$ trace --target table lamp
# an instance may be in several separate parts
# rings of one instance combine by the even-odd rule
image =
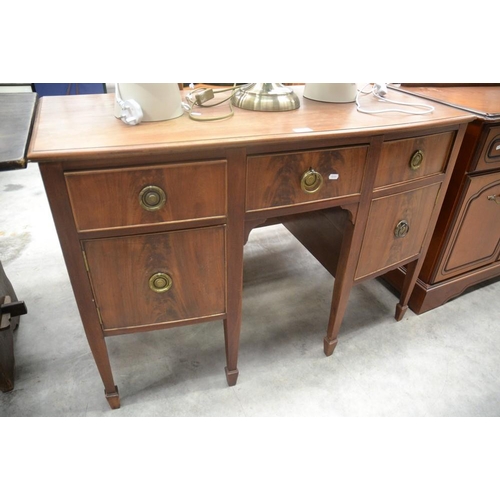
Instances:
[[[354,102],[356,98],[357,86],[355,83],[306,83],[304,89],[304,97],[313,100],[324,102],[341,103],[350,102]]]
[[[130,125],[134,125],[143,121],[147,122],[154,121],[161,121],[173,119],[179,117],[183,114],[183,110],[181,102],[181,96],[178,83],[117,83],[115,91],[116,96],[115,109],[115,116],[122,119],[126,123]]]
[[[297,109],[300,105],[299,99],[292,89],[286,87],[280,83],[252,83],[237,89],[231,100],[232,104],[240,108],[257,111],[285,111]]]

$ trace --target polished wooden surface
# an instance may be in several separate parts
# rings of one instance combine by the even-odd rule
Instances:
[[[406,263],[409,268],[395,316],[398,320],[403,317],[435,224],[466,127],[472,116],[466,112],[438,104],[431,115],[368,115],[357,112],[355,104],[325,104],[301,98],[301,106],[297,111],[266,113],[236,109],[231,119],[213,122],[196,122],[185,116],[169,121],[128,126],[113,116],[113,95],[42,98],[29,154],[32,161],[38,161],[87,338],[104,385],[106,397],[112,409],[120,405],[105,342],[106,336],[157,329],[217,319],[223,320],[226,357],[226,376],[229,386],[237,382],[243,282],[243,249],[249,230],[263,223],[282,222],[335,273],[331,309],[323,345],[325,354],[332,355],[353,284]],[[157,211],[144,211],[139,202],[141,189],[155,183],[166,192],[166,203]],[[172,275],[173,287],[163,294],[149,290],[147,281],[155,272]],[[303,192],[300,179],[311,170],[322,173],[324,183],[316,193]],[[420,172],[409,172],[414,147],[426,150]],[[395,225],[405,217],[412,223],[407,239],[395,238]],[[323,253],[319,240],[331,243],[332,254]],[[385,106],[373,98],[363,106]],[[318,217],[335,224],[334,231]],[[335,210],[338,218],[327,210]]]
[[[312,137],[329,139],[389,133],[397,128],[397,132],[422,130],[432,125],[443,125],[460,123],[469,114],[444,106],[436,105],[435,111],[429,115],[407,115],[392,113],[373,115],[360,114],[352,103],[340,104],[322,103],[303,98],[299,109],[288,112],[256,112],[235,108],[235,115],[227,120],[208,122],[193,121],[186,115],[170,121],[143,123],[135,127],[127,126],[114,116],[114,94],[100,94],[96,95],[42,97],[38,114],[44,118],[37,121],[30,146],[30,157],[33,161],[100,158],[102,154],[121,156],[144,154],[144,147],[148,147],[148,154],[181,152],[225,146],[259,146],[259,150],[267,144],[285,143],[306,140]],[[363,96],[363,106],[381,110],[385,105]],[[390,90],[388,96],[414,102],[416,97],[402,95]],[[301,98],[303,87],[293,87]]]
[[[495,119],[500,118],[500,84],[495,85],[446,85],[434,86],[430,85],[424,86],[402,86],[400,90],[411,92],[411,94],[434,100],[436,102],[454,105],[485,117]]]

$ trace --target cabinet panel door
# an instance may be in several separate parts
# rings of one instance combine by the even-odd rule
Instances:
[[[440,187],[440,182],[430,186],[394,195],[382,197],[372,201],[365,235],[356,272],[355,279],[361,279],[371,275],[375,276],[394,267],[399,263],[419,255],[435,205],[436,200]]]
[[[446,253],[443,258],[436,280],[438,282],[451,277],[489,264],[497,260],[500,249],[500,171],[492,174],[470,177],[467,181],[467,185],[463,202],[452,231]]]
[[[83,243],[96,302],[100,312],[104,330],[123,329],[139,326],[165,324],[181,320],[207,317],[225,312],[225,227],[208,228],[138,236],[88,240]]]

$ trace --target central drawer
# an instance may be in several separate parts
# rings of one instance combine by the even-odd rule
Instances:
[[[324,200],[343,197],[360,193],[367,151],[367,146],[354,147],[286,154],[266,155],[250,157],[247,162],[247,177],[246,210],[250,211],[308,203],[314,201]]]
[[[191,320],[225,313],[225,226],[175,231],[145,235],[89,240],[84,241],[83,245],[96,304],[100,313],[103,330],[124,329],[148,325],[160,325],[185,320]]]
[[[154,224],[214,217],[226,215],[226,161],[217,161],[114,169],[98,170],[66,173],[65,178],[76,226],[79,231]]]

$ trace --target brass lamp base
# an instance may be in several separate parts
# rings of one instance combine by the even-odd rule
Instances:
[[[300,104],[299,99],[292,89],[286,87],[279,83],[252,83],[237,90],[231,100],[232,104],[243,109],[258,111],[287,111],[299,108]]]

